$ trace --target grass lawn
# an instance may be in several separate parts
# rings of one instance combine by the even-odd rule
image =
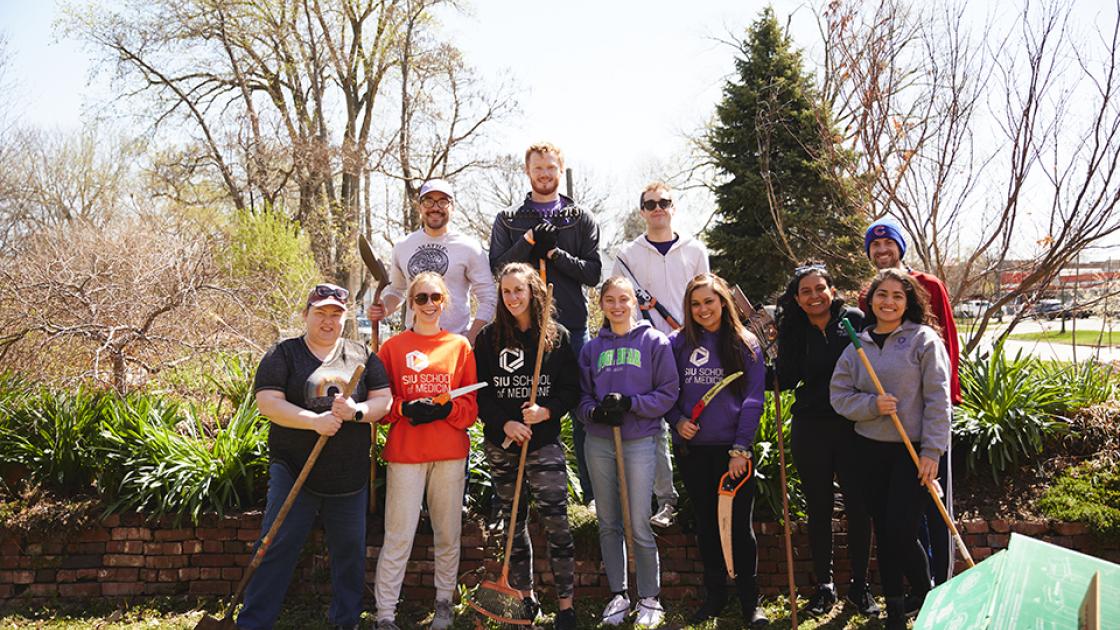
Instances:
[[[1095,346],[1100,345],[1109,347],[1120,344],[1120,330],[1114,331],[1106,331],[1096,330],[1076,330],[1076,340],[1073,331],[1068,325],[1065,333],[1056,330],[1031,333],[1011,334],[1008,339],[1026,341],[1044,341],[1053,343],[1072,344],[1083,346]]]
[[[218,606],[214,600],[174,598],[159,598],[119,606],[100,600],[81,603],[48,605],[26,608],[0,608],[0,628],[134,630],[154,628],[191,630],[206,611],[213,615]],[[288,602],[277,625],[277,630],[326,629],[326,603],[310,599],[295,599]],[[724,616],[720,620],[696,626],[684,625],[695,604],[689,603],[664,602],[667,612],[665,629],[692,628],[707,630],[739,628],[744,627],[737,603],[729,603]],[[879,621],[852,614],[842,606],[837,606],[830,616],[817,620],[799,620],[799,628],[838,630],[882,627]],[[431,616],[430,610],[411,604],[398,612],[398,623],[403,628],[426,628]],[[580,617],[580,628],[597,628],[598,615],[605,602],[599,599],[576,599]],[[790,627],[786,599],[767,600],[764,607],[772,622],[768,628],[781,629]],[[455,629],[474,629],[473,617],[464,605],[457,607]],[[545,606],[549,613],[542,618],[541,628],[551,628],[555,603],[546,601]],[[373,612],[363,614],[362,628],[373,628]],[[632,627],[627,624],[616,627],[625,630]]]

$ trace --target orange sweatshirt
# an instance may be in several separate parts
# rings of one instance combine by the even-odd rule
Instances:
[[[421,398],[430,397],[477,382],[475,362],[471,348],[465,337],[442,330],[436,335],[424,336],[407,329],[383,343],[378,354],[388,373],[393,397],[392,409],[381,421],[391,425],[382,457],[389,463],[416,463],[467,458],[470,446],[467,430],[479,416],[475,392],[452,399],[452,412],[446,419],[416,426],[399,413],[401,403]]]

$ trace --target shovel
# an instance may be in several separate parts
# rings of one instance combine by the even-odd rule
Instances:
[[[377,283],[373,300],[374,305],[380,303],[382,291],[389,283],[388,273],[383,265],[375,256],[368,240],[364,234],[359,234],[359,251],[364,264]],[[377,423],[371,423],[371,444],[370,457],[371,461],[368,508],[370,513],[377,513],[376,489],[378,436]],[[371,351],[375,353],[379,350],[380,340],[380,321],[376,321],[372,323],[371,344]]]
[[[320,435],[301,471],[268,531],[262,539],[250,563],[237,587],[224,617],[220,620],[205,614],[195,627],[195,630],[236,630],[233,614],[252,576],[261,563],[265,555],[297,497],[326,443],[330,436]],[[364,365],[357,365],[342,395],[348,398],[353,392],[364,373]]]

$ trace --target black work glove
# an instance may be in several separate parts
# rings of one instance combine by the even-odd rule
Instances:
[[[630,410],[632,406],[632,396],[615,393],[609,393],[603,398],[602,405],[609,411],[614,412],[618,412],[620,415]]]
[[[622,426],[622,413],[610,410],[604,405],[601,404],[592,409],[591,416],[592,422],[613,427]]]
[[[413,426],[417,426],[438,420],[447,418],[451,412],[452,404],[450,401],[442,404],[436,404],[427,399],[420,399],[406,402],[401,405],[401,413],[409,418],[410,422]]]
[[[549,251],[557,247],[557,228],[552,223],[542,220],[538,225],[533,228],[533,238],[535,243],[533,249],[534,258],[546,258]]]

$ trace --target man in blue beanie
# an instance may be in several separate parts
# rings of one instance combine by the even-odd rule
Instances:
[[[865,253],[878,270],[894,268],[908,272],[929,294],[931,312],[937,319],[949,358],[951,370],[950,394],[952,403],[959,406],[961,400],[958,366],[959,362],[959,340],[948,293],[944,283],[934,275],[913,270],[901,261],[907,250],[907,242],[900,226],[889,219],[880,219],[869,226],[865,234]],[[950,534],[931,497],[926,508],[926,523],[929,528],[922,528],[923,544],[930,556],[930,567],[935,584],[941,584],[953,574],[954,550]],[[939,480],[945,493],[944,502],[949,515],[953,516],[952,503],[951,445],[939,462]],[[859,303],[864,312],[868,312],[868,303],[865,291],[861,293]]]

